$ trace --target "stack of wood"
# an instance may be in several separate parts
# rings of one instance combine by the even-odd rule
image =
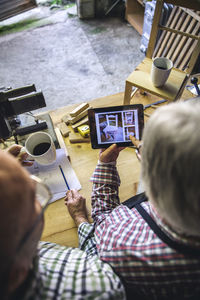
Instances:
[[[72,111],[68,114],[62,117],[62,121],[58,126],[61,132],[64,137],[68,137],[69,135],[69,140],[71,143],[75,143],[88,142],[90,141],[89,135],[83,136],[78,132],[81,127],[81,126],[90,124],[89,123],[88,118],[88,109],[91,108],[88,103],[82,103]]]

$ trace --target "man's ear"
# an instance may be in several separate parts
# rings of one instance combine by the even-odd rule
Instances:
[[[11,270],[9,276],[9,282],[8,286],[9,294],[13,293],[25,280],[27,278],[29,270],[25,266],[21,265],[14,265]]]

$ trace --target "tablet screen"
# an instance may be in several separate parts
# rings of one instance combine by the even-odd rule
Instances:
[[[144,124],[143,105],[141,104],[134,105],[118,106],[102,108],[89,109],[88,114],[89,118],[90,132],[92,148],[104,148],[110,146],[110,144],[116,143],[120,146],[127,146],[132,145],[130,138],[130,135],[134,135],[136,139],[141,139],[142,132]]]

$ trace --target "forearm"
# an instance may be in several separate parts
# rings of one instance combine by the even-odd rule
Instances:
[[[120,179],[115,164],[98,164],[95,170],[91,179],[93,183],[92,198],[91,196],[92,204],[92,216],[95,223],[100,223],[105,217],[108,214],[120,203],[118,195],[118,188],[120,184]]]
[[[87,252],[88,256],[98,255],[97,254],[96,241],[94,235],[94,224],[89,224],[88,222],[84,222],[83,224],[82,222],[78,228],[79,245],[79,249],[84,251]]]

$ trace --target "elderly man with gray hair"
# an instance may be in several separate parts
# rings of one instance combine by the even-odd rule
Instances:
[[[200,299],[200,163],[200,104],[196,104],[191,101],[186,102],[169,104],[156,110],[147,123],[144,130],[142,147],[138,147],[140,142],[131,137],[132,141],[141,153],[142,176],[145,192],[134,197],[121,204],[118,195],[118,189],[120,181],[116,166],[116,161],[121,149],[114,145],[100,152],[99,161],[92,178],[93,183],[92,202],[92,214],[94,221],[97,250],[101,260],[108,262],[122,279],[126,287],[128,299]]]
[[[96,254],[96,249],[89,232],[90,228],[85,210],[80,213],[76,211],[77,205],[76,200],[67,204],[68,210],[73,210],[75,221],[79,229],[79,240],[81,249],[62,246],[54,243],[44,242],[39,242],[44,225],[44,212],[51,198],[51,193],[47,186],[38,178],[30,175],[21,165],[31,165],[25,161],[28,155],[20,153],[21,147],[16,144],[7,152],[0,150],[0,240],[1,244],[0,251],[0,283],[1,299],[6,300],[10,299],[15,300],[29,299],[40,300],[44,299],[51,300],[66,299],[70,300],[91,299],[99,300],[106,299],[125,299],[125,292],[120,280],[109,265],[101,261]],[[80,202],[84,208],[84,199],[80,197]]]

